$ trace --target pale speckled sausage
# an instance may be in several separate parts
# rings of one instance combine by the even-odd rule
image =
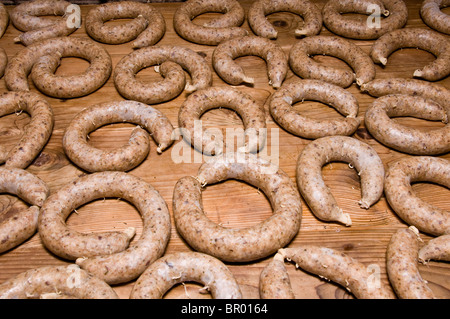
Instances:
[[[216,45],[223,41],[236,37],[247,35],[248,31],[240,27],[245,19],[245,12],[240,3],[235,0],[225,0],[221,1],[207,0],[188,0],[181,4],[174,13],[173,20],[173,25],[176,32],[183,38],[188,41],[199,44],[208,45]],[[223,13],[223,17],[216,19],[204,25],[195,24],[192,20],[196,17],[207,12],[214,12]]]
[[[426,282],[421,276],[418,267],[418,260],[419,242],[420,238],[417,229],[411,228],[400,229],[393,234],[388,245],[386,255],[387,272],[389,280],[398,298],[403,299],[434,299],[435,297],[431,289],[427,286]]]
[[[133,99],[148,104],[155,104],[168,101],[178,96],[186,88],[186,77],[183,68],[178,64],[169,60],[161,63],[161,65],[155,65],[155,72],[158,72],[164,79],[153,83],[149,83],[136,79],[135,74],[140,71],[136,69],[141,66],[138,64],[132,64],[129,60],[120,64],[119,69],[115,68],[114,77],[115,85],[120,94],[127,99]],[[125,64],[127,65],[127,69],[125,69]]]
[[[294,238],[300,228],[302,207],[298,191],[287,174],[275,165],[253,154],[225,153],[221,156],[215,156],[212,160],[205,163],[200,167],[196,177],[187,176],[179,179],[175,186],[173,198],[173,208],[175,224],[178,232],[195,250],[211,255],[224,261],[241,262],[256,260],[268,256],[287,244]],[[258,188],[268,197],[273,209],[273,216],[259,224],[248,228],[240,229],[227,228],[214,223],[204,215],[202,204],[202,187],[229,179],[235,179],[244,181]]]
[[[0,48],[0,78],[3,77],[4,74],[8,63],[8,57],[6,51],[2,48]]]
[[[161,153],[169,147],[174,142],[171,138],[173,127],[168,118],[158,110],[148,105],[135,101],[121,101],[107,102],[90,106],[79,113],[74,117],[65,131],[63,138],[63,147],[66,154],[76,165],[90,172],[101,171],[127,171],[133,169],[138,165],[147,157],[150,148],[149,133],[158,145],[157,152]],[[129,141],[126,145],[114,150],[102,150],[89,145],[87,137],[90,133],[104,125],[114,123],[125,123],[123,122],[137,124],[139,126],[133,130]]]
[[[277,254],[280,262],[286,259],[295,263],[297,267],[326,279],[337,283],[345,288],[354,295],[357,299],[395,299],[396,297],[389,287],[372,279],[373,274],[369,268],[357,260],[343,253],[330,248],[312,245],[302,245],[298,247],[280,249]],[[259,284],[266,286],[278,285],[276,282],[271,282],[272,277],[262,278],[269,281],[265,282]],[[287,275],[286,267],[280,268],[286,277]],[[273,298],[273,295],[266,295],[266,298]],[[283,290],[290,287],[286,286],[280,288]]]
[[[79,268],[80,267],[71,263],[70,265],[54,266],[45,266],[28,270],[9,279],[0,285],[0,299],[33,299],[42,298],[40,299],[51,298],[92,299],[119,299],[119,297],[113,288],[100,279]]]
[[[208,138],[207,130],[202,127],[202,134],[199,138],[195,130],[199,126],[201,115],[209,110],[222,107],[234,110],[241,116],[245,130],[245,136],[244,145],[239,141],[238,147],[246,152],[256,153],[264,146],[266,137],[266,127],[265,114],[263,106],[256,102],[252,96],[240,90],[230,87],[210,87],[195,92],[188,96],[179,109],[178,120],[179,127],[185,140],[198,151],[208,155],[216,155],[222,153],[225,145],[225,134],[220,140],[218,136],[212,140]]]
[[[4,4],[0,4],[0,37],[2,37],[6,31],[6,30],[9,25],[10,18],[9,13],[7,9]]]
[[[21,3],[12,9],[10,13],[11,21],[16,28],[25,32],[16,39],[15,40],[22,43],[27,46],[40,41],[51,38],[65,36],[69,35],[78,29],[76,23],[72,23],[66,17],[68,8],[71,4],[69,1],[56,0],[35,0]],[[56,21],[53,19],[44,18],[47,15],[63,16],[60,20]]]
[[[429,81],[436,81],[442,79],[450,74],[450,40],[446,36],[435,31],[421,28],[403,28],[386,33],[378,38],[374,43],[371,49],[370,55],[375,63],[386,65],[388,61],[388,57],[396,50],[403,48],[416,48],[428,51],[437,57],[434,61],[426,65],[421,69],[414,70],[413,77],[422,78]]]
[[[85,270],[110,284],[116,284],[130,281],[138,277],[151,263],[162,255],[167,245],[170,235],[170,215],[166,203],[159,193],[150,184],[139,178],[128,173],[120,172],[98,172],[83,176],[64,186],[48,198],[42,207],[38,222],[38,230],[43,243],[49,250],[61,257],[72,260],[76,258],[76,264]],[[135,231],[129,228],[124,231],[82,233],[69,229],[64,221],[74,209],[93,200],[106,197],[115,197],[122,198],[135,206],[141,215],[143,222],[143,229],[141,235],[136,242],[129,246],[129,242]]]
[[[416,96],[401,94],[384,95],[376,99],[367,109],[365,115],[365,124],[370,134],[374,136],[376,140],[389,147],[402,152],[417,155],[436,155],[446,153],[450,151],[450,124],[448,123],[450,116],[450,106],[443,104],[439,104],[430,99],[426,99],[420,96]],[[402,117],[404,116],[411,116],[432,121],[441,121],[447,124],[443,127],[425,131],[394,122],[393,117]]]
[[[9,24],[9,14],[5,6],[6,5],[0,4],[0,38],[3,36]],[[0,78],[3,76],[8,62],[8,57],[4,48],[0,48]]]
[[[304,21],[303,26],[296,28],[294,32],[296,36],[312,36],[320,33],[322,26],[322,15],[320,10],[315,3],[308,0],[257,0],[252,3],[248,11],[248,15],[247,19],[250,27],[256,35],[271,39],[275,39],[278,37],[278,33],[276,29],[268,20],[266,16],[276,12],[289,12],[301,16]]]
[[[193,252],[176,252],[164,256],[152,263],[138,279],[134,285],[129,299],[162,299],[165,293],[176,284],[191,281],[202,283],[207,291],[211,293],[212,298],[217,299],[242,299],[242,294],[239,286],[233,274],[226,265],[216,258],[203,253]]]
[[[419,249],[418,258],[420,262],[426,264],[429,260],[442,261],[450,261],[450,234],[446,235],[442,235],[435,238],[430,239],[424,246]]]
[[[450,34],[450,16],[447,14],[441,11],[441,9],[450,6],[450,0],[423,0],[420,10],[420,14],[423,21],[430,27],[438,31],[443,33]]]
[[[265,266],[260,274],[259,281],[259,294],[261,299],[295,299],[295,295],[293,291],[289,275],[284,264],[284,256],[278,252],[266,266]]]
[[[112,71],[112,62],[109,53],[100,45],[94,41],[89,39],[81,38],[59,37],[60,38],[53,38],[38,42],[27,47],[18,52],[10,61],[5,72],[5,81],[9,90],[14,91],[29,91],[28,76],[30,72],[34,73],[34,83],[37,88],[44,93],[53,97],[62,98],[71,98],[83,96],[93,92],[102,86],[108,79]],[[58,76],[54,74],[61,57],[78,57],[88,60],[90,63],[89,67],[82,73],[78,75],[68,76]],[[34,64],[47,55],[51,57],[37,66]]]
[[[248,35],[250,36],[238,37],[220,43],[215,49],[213,53],[212,60],[213,66],[219,76],[227,83],[233,85],[239,85],[245,83],[254,83],[254,79],[247,76],[243,68],[234,61],[236,58],[249,55],[261,57],[266,61],[269,84],[276,88],[280,87],[286,76],[289,68],[287,55],[279,45],[268,39],[263,37]]]
[[[397,78],[392,78],[388,79],[376,79],[364,84],[359,88],[364,92],[366,92],[371,95],[377,97],[390,94],[399,94],[418,95],[433,100],[442,105],[450,105],[450,90],[440,84],[419,79]]]
[[[154,45],[164,36],[166,29],[165,19],[155,7],[148,3],[142,3],[135,1],[118,1],[116,2],[100,4],[88,11],[85,20],[86,32],[94,39],[100,42],[110,44],[122,44],[134,40],[131,47],[138,48]],[[110,26],[104,23],[114,19],[133,19],[132,21],[116,26]]]
[[[170,100],[180,94],[186,81],[184,75],[179,70],[170,69],[173,73],[169,78],[169,72],[166,74],[167,78],[160,83],[152,84],[136,80],[135,74],[144,68],[152,66],[157,66],[161,65],[160,71],[164,72],[162,64],[167,61],[178,64],[191,75],[192,83],[187,84],[184,88],[189,94],[196,90],[208,87],[212,85],[212,69],[204,57],[191,49],[179,46],[162,45],[164,46],[154,46],[142,48],[131,53],[123,57],[116,66],[114,72],[114,81],[117,91],[126,98],[142,102],[148,104],[155,104]]]
[[[36,232],[37,228],[39,209],[48,196],[50,192],[45,182],[33,174],[20,168],[8,168],[0,167],[0,193],[9,193],[17,196],[32,205],[28,208],[8,218],[4,219],[0,222],[0,253],[8,250],[19,245],[32,236]]]
[[[0,145],[0,162],[4,163],[6,161],[8,154],[9,150],[8,147]]]
[[[292,69],[298,76],[308,79],[314,79],[326,81],[342,87],[348,87],[355,81],[359,86],[374,79],[376,74],[375,66],[372,60],[368,54],[355,44],[346,39],[333,36],[318,35],[305,38],[295,43],[291,48],[289,54],[289,64]],[[312,55],[322,54],[332,56],[340,59],[344,61],[352,68],[354,72],[349,71],[332,67],[318,63],[312,59]]]
[[[359,109],[359,105],[357,100],[353,94],[338,86],[318,80],[310,80],[298,80],[283,84],[270,98],[269,109],[272,116],[279,125],[291,133],[304,138],[314,139],[326,136],[337,135],[350,135],[354,133],[360,124],[360,120],[357,117]],[[304,100],[310,100],[319,101],[334,108],[346,118],[336,119],[317,120],[303,116],[291,108],[295,103]]]
[[[12,149],[5,151],[4,156],[0,156],[0,163],[5,163],[5,167],[10,168],[14,167],[21,168],[27,168],[39,154],[45,146],[49,139],[52,133],[54,124],[54,117],[52,108],[48,102],[39,94],[31,92],[6,92],[0,95],[0,116],[14,113],[24,111],[29,114],[31,118],[24,130],[24,132],[20,140]]]
[[[339,222],[349,227],[352,222],[349,214],[342,211],[329,189],[325,184],[322,177],[321,169],[324,164],[335,161],[340,161],[347,162],[357,170],[360,177],[362,195],[359,204],[361,208],[367,209],[379,200],[383,192],[384,175],[385,173],[383,164],[380,158],[374,149],[369,145],[355,138],[346,136],[330,136],[317,139],[306,145],[298,158],[296,175],[298,188],[300,192],[315,216],[324,221],[330,221]]]
[[[361,0],[357,1],[351,0],[328,0],[322,10],[323,22],[326,27],[332,32],[338,35],[349,38],[366,40],[379,38],[382,35],[393,30],[400,29],[406,24],[408,17],[408,10],[404,0]],[[341,15],[344,13],[357,13],[367,15],[367,18],[361,19],[350,19]],[[378,24],[377,19],[380,19]]]
[[[409,157],[390,163],[386,171],[384,191],[387,200],[394,211],[400,218],[410,225],[414,226],[421,231],[435,236],[439,236],[450,232],[450,216],[448,210],[441,209],[419,198],[412,189],[411,183],[416,182],[433,182],[446,187],[450,189],[450,164],[447,159],[429,156],[416,156],[414,157]]]

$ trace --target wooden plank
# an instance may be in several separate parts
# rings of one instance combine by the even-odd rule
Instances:
[[[385,253],[387,244],[394,231],[407,226],[390,208],[384,197],[368,210],[359,209],[356,203],[361,195],[358,174],[344,163],[330,163],[323,168],[323,176],[343,210],[351,215],[354,224],[350,227],[323,222],[314,217],[304,201],[302,207],[303,213],[301,229],[289,247],[310,243],[338,249],[368,265],[377,264],[380,269],[382,282],[388,283],[385,266]],[[70,162],[64,153],[61,143],[65,128],[74,116],[84,108],[94,104],[121,99],[111,77],[101,89],[85,97],[64,100],[46,97],[53,107],[56,121],[53,135],[41,154],[27,169],[45,181],[53,192],[84,173]],[[265,196],[254,187],[237,181],[229,181],[207,187],[204,193],[204,207],[209,219],[228,227],[247,227],[257,224],[271,215],[271,207]],[[137,227],[137,239],[143,227],[139,214],[133,206],[121,200],[109,199],[95,201],[80,208],[67,219],[68,225],[79,231],[97,231]],[[155,153],[156,145],[152,142],[152,149],[148,158],[138,167],[129,172],[151,183],[161,194],[168,204],[172,215],[172,194],[175,183],[182,176],[195,174],[201,163],[194,161],[194,151],[189,153],[190,162],[175,164],[172,155],[173,147],[159,156]],[[0,255],[0,283],[15,275],[37,266],[69,264],[44,248],[37,234],[19,246]],[[279,153],[275,158],[294,183],[296,161],[300,152],[309,141],[292,135],[277,126],[267,113],[269,133],[268,155]],[[287,266],[297,298],[354,298],[339,286],[297,269],[293,266]],[[377,66],[377,78],[403,77],[410,78],[414,70],[432,61],[434,57],[425,51],[413,49],[405,49],[392,54],[386,67]],[[260,103],[265,105],[273,90],[268,84],[264,60],[250,56],[236,59],[256,81],[253,87],[242,85],[237,87],[249,93]],[[244,298],[259,299],[258,286],[260,272],[272,256],[258,261],[240,264],[227,263],[241,286]],[[159,44],[174,44],[188,47],[202,54],[210,64],[214,47],[190,43],[176,35],[171,21],[178,3],[153,3],[166,18],[167,32]],[[421,273],[438,297],[450,297],[450,266],[446,263],[431,262],[426,266],[420,266]],[[107,149],[126,143],[133,125],[113,123],[90,134],[90,141],[93,145]],[[276,41],[287,54],[295,41],[294,30],[301,17],[284,12],[270,15],[268,19],[277,26],[279,37]],[[25,113],[0,118],[1,145],[13,145],[20,137],[29,119]],[[209,127],[242,128],[242,123],[234,112],[222,109],[210,111],[202,117],[203,124]],[[442,208],[450,207],[449,190],[437,185],[422,183],[413,186],[418,195]],[[376,149],[385,165],[406,155],[385,147],[371,137],[362,124],[354,136],[368,143]],[[294,107],[306,115],[318,118],[339,117],[335,111],[320,103],[307,101]],[[190,283],[172,288],[165,298],[211,298],[198,292],[201,285]],[[154,106],[167,115],[176,128],[178,111],[187,94],[183,93],[174,100]],[[0,42],[10,58],[24,47],[12,41],[20,32],[11,25]],[[75,58],[64,58],[57,74],[76,74],[88,65],[86,61]],[[172,218],[171,238],[166,250],[166,254],[192,250],[176,231]],[[0,195],[0,210],[5,214],[12,214],[26,204],[11,195]],[[419,16],[420,0],[408,1],[409,17],[406,27],[426,28]],[[102,45],[109,51],[114,67],[122,57],[133,50],[128,43],[120,45]],[[360,107],[359,117],[363,120],[365,111],[374,98],[360,92],[353,84],[348,90],[357,97]],[[443,124],[401,118],[402,123],[426,129],[437,128]],[[128,298],[134,282],[113,286],[121,298]],[[337,67],[348,68],[342,61],[321,55],[317,60]],[[138,78],[154,82],[158,77],[151,68],[140,72]],[[350,40],[369,52],[373,41]],[[84,25],[70,37],[87,37]],[[214,73],[213,86],[227,85]],[[195,19],[201,24],[215,14],[207,14]],[[450,89],[449,77],[437,82]],[[240,1],[247,11],[251,0]],[[0,90],[6,91],[4,79],[0,79]],[[82,16],[93,6],[82,6]],[[432,237],[421,234],[424,243]],[[321,8],[326,1],[314,1]],[[297,77],[289,71],[288,80]],[[323,27],[321,34],[332,34]],[[440,156],[450,160],[450,154]],[[32,91],[36,90],[30,80]],[[246,21],[244,27],[250,30]]]

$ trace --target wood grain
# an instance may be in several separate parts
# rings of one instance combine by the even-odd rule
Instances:
[[[407,227],[390,208],[384,196],[369,210],[361,210],[356,203],[360,197],[360,187],[357,173],[344,163],[330,163],[323,168],[323,176],[342,209],[351,215],[354,224],[350,227],[318,221],[303,201],[303,215],[301,229],[289,247],[294,247],[304,244],[316,244],[340,250],[368,265],[376,264],[380,267],[382,282],[388,283],[385,266],[385,253],[388,240],[397,229]],[[55,125],[52,137],[38,158],[27,169],[43,179],[54,193],[66,183],[86,173],[73,165],[63,152],[62,139],[65,129],[73,117],[84,108],[93,104],[122,99],[110,78],[106,84],[95,92],[85,97],[64,100],[46,97],[55,112]],[[271,207],[265,196],[252,186],[236,181],[229,181],[207,187],[204,193],[204,208],[210,219],[227,227],[246,227],[257,224],[272,214]],[[67,220],[68,225],[80,231],[98,231],[136,227],[138,236],[143,225],[136,208],[118,199],[95,200],[79,208]],[[147,159],[141,165],[129,172],[144,179],[155,187],[167,202],[172,213],[172,191],[179,177],[195,174],[201,163],[197,161],[192,150],[187,154],[188,162],[176,164],[172,159],[172,150],[180,141],[176,141],[172,148],[160,155],[156,154],[156,145],[152,142],[152,149]],[[37,234],[21,245],[0,255],[0,282],[29,269],[46,265],[57,265],[70,263],[55,256],[44,247]],[[299,153],[309,141],[292,135],[277,126],[267,113],[269,134],[267,154],[273,156],[295,184],[295,167]],[[309,299],[324,298],[354,298],[339,286],[297,269],[292,264],[288,268],[297,298]],[[377,78],[403,77],[410,78],[414,70],[432,61],[434,57],[425,51],[413,49],[405,49],[393,53],[384,68],[377,66]],[[252,87],[243,85],[237,87],[252,95],[259,103],[265,104],[273,90],[268,84],[264,61],[257,57],[250,56],[236,59],[257,82]],[[271,257],[250,263],[228,264],[242,288],[244,299],[259,299],[258,287],[259,274]],[[188,47],[202,54],[210,64],[214,47],[189,43],[178,36],[173,29],[172,16],[179,3],[154,3],[166,19],[167,31],[159,44],[174,44]],[[438,297],[450,298],[450,264],[442,262],[431,262],[426,266],[420,266],[421,273]],[[114,148],[127,142],[133,124],[113,124],[101,128],[90,135],[90,143],[101,148]],[[279,31],[279,37],[276,41],[287,54],[295,41],[294,31],[301,18],[295,15],[283,12],[270,15],[269,19]],[[29,119],[26,114],[13,114],[0,118],[0,144],[11,146],[19,139]],[[201,118],[207,127],[242,128],[239,116],[229,110],[221,109],[208,112]],[[423,198],[443,208],[450,208],[449,190],[441,186],[424,183],[413,186],[415,191]],[[373,139],[362,124],[353,136],[366,142],[376,149],[385,165],[406,155],[385,147]],[[319,119],[339,116],[336,111],[318,102],[306,101],[294,107],[302,113]],[[164,298],[211,298],[198,292],[200,285],[186,282],[171,289]],[[0,43],[10,58],[24,47],[12,40],[21,33],[10,24]],[[176,128],[178,110],[187,95],[183,93],[171,101],[154,106],[166,114]],[[76,74],[88,66],[87,62],[76,58],[64,58],[57,74]],[[0,195],[0,208],[3,215],[12,214],[23,206],[23,202],[11,195]],[[409,17],[406,27],[426,28],[419,16],[420,0],[408,1]],[[131,44],[103,45],[111,55],[114,67],[124,55],[132,52]],[[171,236],[166,252],[187,251],[191,249],[177,233],[172,220]],[[359,117],[363,119],[365,111],[374,98],[360,92],[353,84],[348,90],[357,97],[360,107]],[[401,119],[402,123],[425,129],[438,128],[441,124],[409,119]],[[128,298],[134,282],[113,286],[121,298]],[[343,61],[321,55],[316,61],[348,69]],[[145,69],[137,75],[141,80],[152,81],[159,79],[152,69]],[[351,40],[368,53],[373,41]],[[70,37],[86,37],[84,25]],[[214,14],[206,14],[195,19],[198,23],[208,20]],[[212,85],[226,85],[215,73]],[[438,82],[450,89],[449,77]],[[6,91],[4,79],[0,79],[0,91]],[[246,0],[242,4],[246,11],[252,1]],[[86,13],[92,6],[82,6],[82,15]],[[313,1],[321,8],[325,1]],[[332,34],[324,27],[320,34]],[[289,71],[288,80],[297,77]],[[425,243],[431,237],[421,234]],[[441,156],[450,160],[450,154]],[[31,90],[36,90],[30,80]],[[250,30],[246,22],[244,27]]]

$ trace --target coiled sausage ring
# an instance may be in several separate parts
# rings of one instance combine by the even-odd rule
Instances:
[[[179,46],[163,45],[161,46],[152,46],[139,49],[123,57],[116,66],[114,72],[114,79],[115,87],[121,95],[128,99],[142,102],[148,104],[155,104],[167,101],[178,96],[185,89],[187,93],[191,93],[197,90],[211,86],[212,82],[212,69],[203,57],[191,49]],[[162,76],[165,76],[164,80],[156,83],[145,83],[136,79],[136,73],[145,68],[151,66],[158,66]],[[193,82],[186,84],[184,69],[188,72]]]
[[[27,46],[51,38],[68,36],[80,27],[81,23],[81,14],[79,14],[78,19],[71,21],[67,15],[72,4],[68,1],[58,0],[36,0],[23,2],[12,9],[10,15],[11,21],[16,28],[25,32],[14,40],[20,42]],[[61,16],[61,18],[57,21],[43,17],[49,15]]]
[[[126,282],[137,278],[149,265],[163,254],[170,236],[170,216],[166,203],[158,191],[148,183],[137,177],[125,172],[98,172],[80,177],[64,186],[48,197],[41,209],[38,221],[38,231],[45,247],[60,257],[70,260],[74,260],[83,269],[110,284]],[[135,233],[135,228],[128,228],[122,231],[82,233],[70,229],[65,222],[70,213],[76,208],[93,200],[108,197],[122,198],[135,206],[141,215],[143,222],[143,229],[140,237],[134,244],[128,245]]]
[[[6,281],[0,285],[0,299],[32,299],[36,298],[47,299],[119,299],[119,297],[112,287],[103,281],[75,265],[71,264],[66,266],[45,266],[28,270]]]
[[[245,21],[245,14],[244,10],[239,2],[235,0],[224,0],[220,1],[210,0],[188,0],[180,5],[174,14],[173,21],[173,25],[176,32],[183,38],[194,43],[208,45],[214,45],[237,36],[243,36],[248,34],[247,30],[239,26]],[[211,21],[204,25],[199,25],[192,22],[195,17],[208,12],[219,12],[224,14],[222,16]]]
[[[349,92],[339,86],[319,80],[305,79],[307,80],[298,80],[283,84],[279,90],[270,96],[269,107],[271,115],[278,124],[289,132],[298,136],[305,138],[314,139],[326,136],[339,135],[350,135],[354,133],[360,124],[360,120],[357,117],[359,110],[359,105],[357,99]],[[317,120],[306,117],[293,110],[292,105],[303,100],[313,100],[322,102],[329,105],[334,108],[346,118],[336,119]]]
[[[216,299],[242,299],[242,294],[240,288],[231,272],[226,265],[216,258],[203,253],[193,252],[178,252],[163,256],[148,267],[136,282],[130,295],[130,299],[161,299],[168,290],[173,286],[178,283],[186,281],[192,281],[199,282],[205,285],[205,289],[211,292],[212,297]]]
[[[216,137],[211,141],[208,137],[206,129],[202,129],[202,135],[198,137],[196,131],[196,126],[200,121],[200,116],[211,109],[223,107],[233,109],[241,116],[245,128],[243,145],[239,142],[238,146],[240,150],[247,152],[255,153],[264,147],[266,136],[266,126],[264,109],[249,94],[231,87],[211,87],[197,91],[190,95],[183,103],[180,108],[178,116],[179,126],[185,141],[190,144],[198,151],[208,155],[216,155],[222,153],[224,148],[224,141]]]
[[[360,39],[377,39],[382,35],[393,30],[400,29],[406,24],[408,17],[408,10],[406,5],[403,0],[360,0],[356,1],[350,0],[328,0],[322,9],[323,21],[324,25],[332,32],[338,35],[349,38]],[[372,15],[360,20],[347,18],[342,15],[344,13],[357,13],[365,15],[372,13]]]
[[[28,203],[32,205],[27,209],[19,212],[10,218],[6,218],[0,222],[0,253],[10,249],[22,243],[36,232],[38,225],[38,217],[40,208],[50,193],[49,189],[45,182],[33,174],[25,170],[18,168],[8,168],[0,167],[0,193],[8,193],[16,195]]]
[[[179,179],[174,189],[173,204],[174,218],[176,227],[181,236],[197,251],[203,252],[225,261],[240,262],[256,260],[267,256],[289,243],[298,232],[301,220],[301,203],[299,193],[287,174],[275,165],[252,154],[225,153],[213,160],[205,163],[200,167],[196,177],[187,176]],[[256,187],[264,192],[270,200],[274,212],[272,217],[255,226],[242,229],[230,229],[216,224],[207,218],[203,211],[202,202],[202,187],[229,179],[235,179],[242,180]]]
[[[54,123],[54,118],[53,111],[49,103],[38,94],[33,92],[6,92],[0,95],[0,116],[6,115],[11,113],[24,111],[30,115],[31,119],[27,126],[25,127],[23,135],[19,142],[11,149],[7,150],[6,148],[0,147],[0,163],[5,163],[5,167],[10,168],[14,167],[19,168],[27,168],[39,154],[46,144],[52,134]]]
[[[108,44],[119,44],[128,42],[134,40],[131,47],[138,48],[153,45],[159,41],[164,35],[166,30],[166,26],[164,18],[158,10],[148,3],[142,3],[135,1],[118,1],[116,2],[106,3],[96,6],[87,13],[85,24],[87,33],[94,39],[100,42]],[[114,19],[125,19],[130,18],[134,20],[118,26],[110,26],[105,24],[105,22]]]
[[[28,76],[31,71],[31,76],[34,84],[40,91],[50,96],[58,98],[72,98],[84,96],[93,92],[101,87],[108,79],[112,71],[112,63],[110,55],[102,46],[90,39],[63,37],[49,39],[35,43],[18,52],[11,60],[6,69],[5,74],[5,81],[9,90],[14,91],[29,91]],[[62,57],[78,57],[88,60],[90,63],[89,67],[82,73],[78,75],[68,76],[58,76],[54,74]]]
[[[171,135],[173,130],[173,126],[164,114],[148,105],[135,101],[127,101],[108,102],[97,104],[85,109],[74,117],[65,131],[63,139],[63,148],[68,157],[78,166],[90,172],[101,171],[128,171],[140,164],[148,154],[150,149],[149,134],[150,133],[158,145],[157,152],[161,153],[169,147],[173,142]],[[139,125],[133,130],[128,144],[117,149],[109,151],[103,150],[90,146],[87,140],[88,134],[104,125],[114,123],[123,123],[125,122]]]

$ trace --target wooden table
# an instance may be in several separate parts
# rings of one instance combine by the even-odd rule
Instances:
[[[381,272],[381,281],[388,283],[385,265],[385,253],[388,242],[395,231],[408,226],[389,207],[384,196],[369,210],[360,209],[356,203],[361,198],[358,174],[345,163],[330,163],[323,168],[323,176],[344,212],[349,213],[354,223],[349,227],[323,222],[314,217],[304,201],[302,205],[303,215],[300,231],[288,247],[294,247],[304,244],[314,244],[333,248],[346,253],[367,265],[377,264]],[[27,169],[44,180],[53,192],[84,173],[70,162],[63,152],[62,141],[64,130],[75,115],[87,106],[108,101],[122,100],[111,77],[104,86],[94,93],[84,97],[64,100],[46,97],[53,107],[55,118],[55,125],[52,137],[40,155]],[[204,208],[210,219],[227,227],[247,227],[257,224],[271,215],[272,211],[267,198],[254,187],[238,181],[227,181],[220,184],[208,186],[203,193]],[[122,200],[108,199],[95,201],[79,208],[66,220],[69,226],[79,231],[119,230],[133,225],[137,230],[137,239],[143,225],[136,208]],[[141,177],[155,187],[166,201],[172,214],[172,197],[174,185],[181,176],[194,175],[201,163],[194,162],[194,151],[190,153],[192,162],[175,164],[170,155],[178,140],[171,148],[158,156],[153,141],[150,155],[142,164],[128,173]],[[59,265],[72,263],[55,256],[43,247],[38,233],[21,245],[0,255],[0,282],[29,269],[47,265]],[[267,113],[268,137],[268,153],[279,151],[279,166],[295,181],[296,161],[302,149],[310,141],[290,134],[277,126]],[[297,298],[354,298],[344,288],[286,264]],[[413,49],[403,49],[392,54],[386,67],[376,66],[377,78],[403,77],[410,78],[414,70],[432,61],[434,57],[425,51]],[[253,87],[242,85],[237,87],[251,95],[263,105],[274,91],[268,84],[264,60],[248,55],[237,60],[256,81]],[[259,261],[239,264],[227,263],[240,285],[244,298],[253,299],[259,298],[258,286],[260,273],[272,256]],[[167,31],[159,44],[174,44],[191,48],[203,55],[210,64],[214,47],[189,43],[175,33],[172,23],[173,13],[180,3],[154,3],[166,19]],[[426,266],[420,265],[421,274],[438,297],[450,298],[450,264],[443,262],[431,262]],[[112,124],[90,134],[90,143],[105,150],[126,143],[133,125],[129,124]],[[287,54],[296,40],[293,32],[301,17],[288,13],[278,13],[268,16],[280,33],[276,41]],[[29,116],[23,113],[5,116],[0,119],[1,144],[12,145],[20,138],[22,130],[29,120]],[[429,183],[414,184],[414,189],[420,197],[442,208],[448,209],[450,205],[449,189]],[[225,109],[211,110],[202,117],[204,126],[242,128],[242,122],[234,112]],[[410,156],[385,147],[373,138],[362,124],[353,136],[375,147],[385,165],[397,159]],[[324,104],[306,101],[295,106],[303,114],[317,118],[339,118],[338,113]],[[210,298],[210,295],[198,294],[201,285],[193,283],[175,286],[165,298]],[[21,33],[10,24],[0,43],[10,58],[24,46],[12,40]],[[178,110],[187,95],[183,93],[174,100],[154,106],[166,114],[176,128]],[[86,61],[75,58],[64,58],[57,74],[76,74],[88,65]],[[25,204],[15,196],[1,195],[0,208],[4,215],[13,214]],[[166,253],[191,250],[177,232],[172,219],[172,231]],[[420,0],[408,1],[409,17],[406,27],[425,27],[419,15]],[[133,51],[128,43],[120,45],[102,45],[110,53],[114,67],[124,55]],[[362,93],[354,84],[346,90],[355,95],[359,102],[361,119],[374,98]],[[402,123],[426,129],[441,127],[443,124],[408,118],[396,119]],[[134,282],[113,286],[121,298],[128,298]],[[349,68],[343,61],[320,55],[316,60],[343,68]],[[159,76],[150,68],[140,72],[137,77],[149,81],[159,80]],[[373,41],[351,40],[368,53]],[[87,37],[84,25],[70,37]],[[227,85],[214,73],[213,86]],[[437,82],[450,89],[450,78]],[[196,19],[201,22],[215,15],[207,14]],[[0,79],[0,90],[6,91],[4,79]],[[242,4],[246,11],[252,1],[246,0]],[[82,6],[83,17],[91,6]],[[315,0],[320,9],[326,1]],[[432,237],[421,234],[424,243]],[[324,26],[321,35],[331,34]],[[278,133],[278,141],[269,137]],[[290,71],[287,80],[296,76]],[[450,159],[450,153],[441,157]],[[30,80],[31,90],[36,90]],[[246,21],[244,27],[249,29]]]

